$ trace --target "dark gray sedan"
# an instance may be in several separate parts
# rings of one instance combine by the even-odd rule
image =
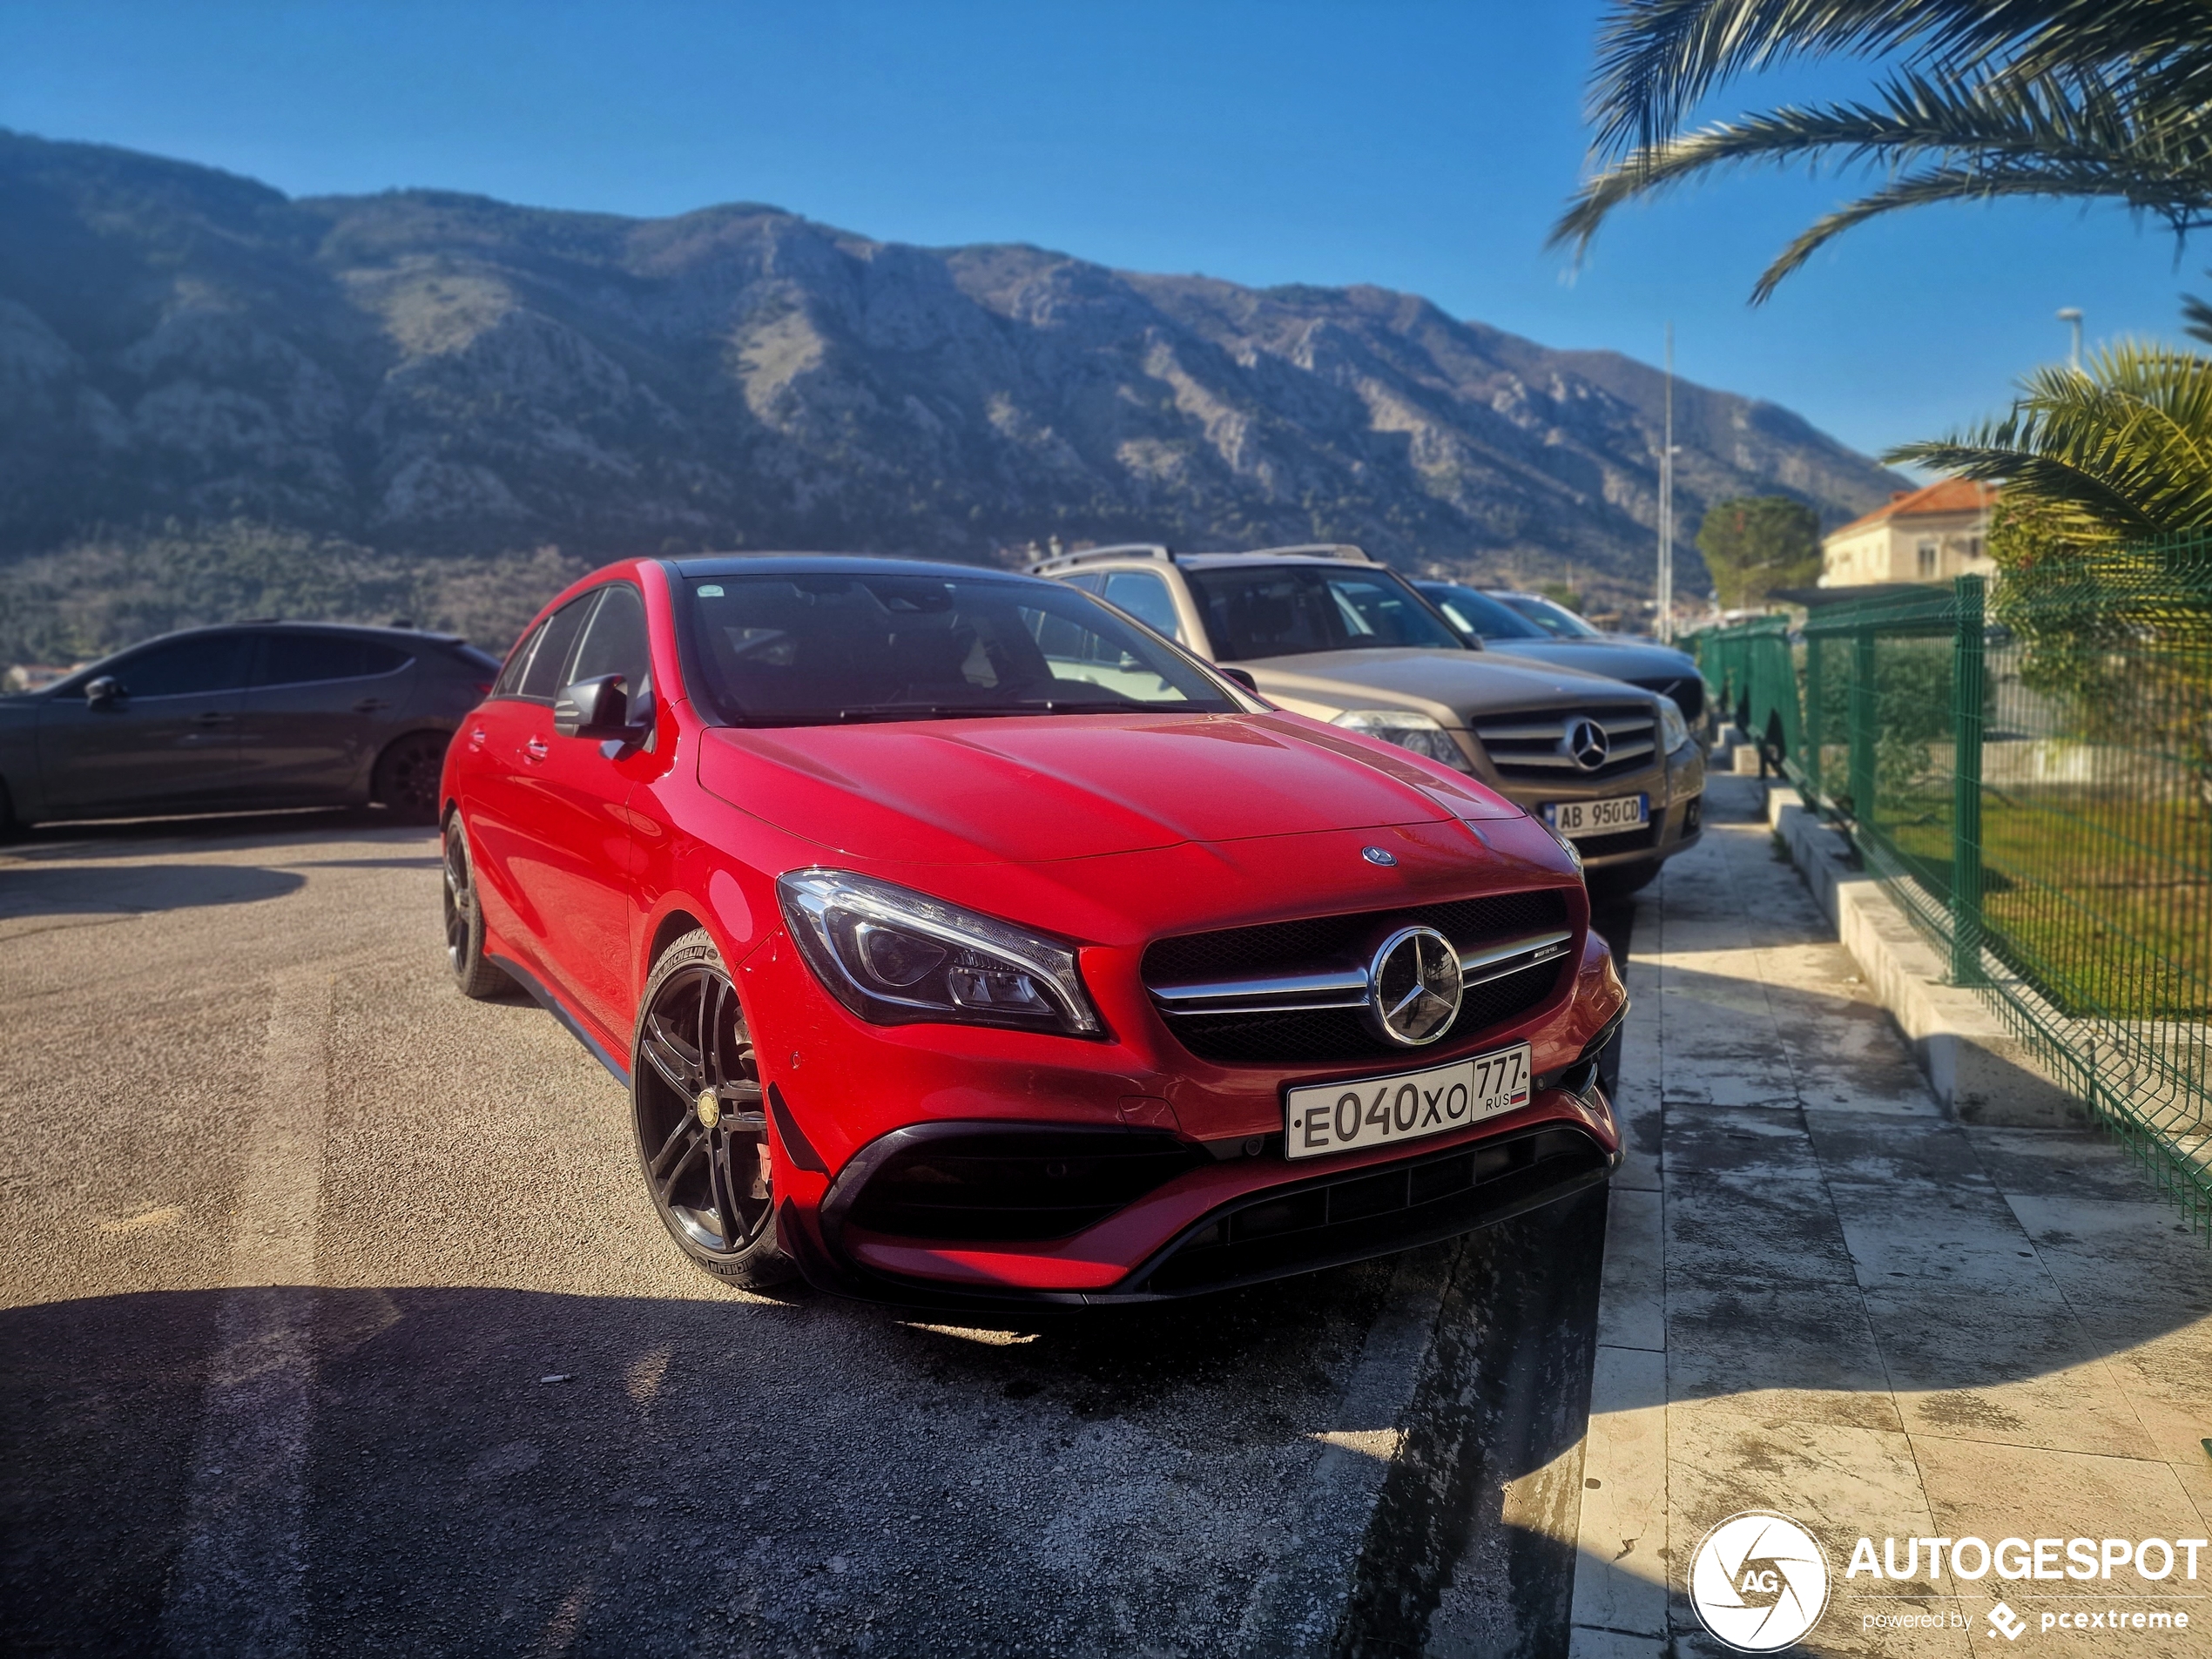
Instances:
[[[1615,678],[1672,698],[1693,727],[1703,718],[1705,687],[1694,660],[1685,653],[1658,644],[1602,634],[1594,630],[1568,635],[1549,631],[1502,600],[1461,584],[1423,579],[1413,584],[1469,642],[1501,653]]]
[[[186,630],[133,646],[35,692],[0,698],[0,827],[51,820],[376,802],[408,822],[434,822],[442,755],[456,726],[489,691],[499,662],[455,636],[393,628],[271,623]]]

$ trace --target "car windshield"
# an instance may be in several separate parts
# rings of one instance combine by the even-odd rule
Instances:
[[[1394,575],[1377,568],[1287,565],[1190,570],[1185,575],[1203,609],[1216,660],[1238,661],[1364,648],[1387,647],[1464,650],[1468,646]]]
[[[760,725],[1155,710],[1226,713],[1239,706],[1199,668],[1109,608],[1070,586],[1019,579],[820,571],[698,577],[685,583],[686,667],[716,713],[730,724]]]
[[[1488,638],[1522,639],[1550,637],[1547,631],[1507,606],[1477,591],[1457,584],[1421,583],[1415,585],[1453,622],[1469,633]]]
[[[1602,637],[1599,631],[1568,609],[1540,596],[1517,593],[1496,597],[1553,637],[1569,638]]]

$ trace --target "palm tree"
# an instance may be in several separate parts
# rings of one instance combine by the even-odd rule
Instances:
[[[1613,209],[1707,174],[1751,165],[1859,166],[1887,175],[1877,187],[1809,226],[1765,269],[1753,292],[1756,304],[1827,241],[1872,217],[1927,203],[2020,196],[2111,199],[2163,220],[2178,235],[2212,226],[2212,10],[2199,0],[1616,0],[1602,30],[1591,101],[1597,165],[1554,229],[1552,240],[1584,250]],[[1869,98],[1774,110],[1684,132],[1692,110],[1727,81],[1799,58],[1838,55],[1897,60]]]
[[[2027,375],[2011,414],[1946,438],[1903,445],[1885,455],[1885,462],[1921,465],[1948,475],[2007,482],[2009,495],[2037,504],[2046,528],[2077,547],[2105,545],[2175,531],[2212,529],[2212,359],[2177,347],[2123,341],[2101,351],[2080,371],[2053,365]]]

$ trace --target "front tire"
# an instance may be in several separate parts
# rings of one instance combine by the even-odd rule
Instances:
[[[1602,905],[1621,902],[1647,887],[1660,873],[1662,860],[1650,859],[1591,871],[1585,880],[1593,903]]]
[[[479,1000],[496,997],[516,989],[514,980],[484,957],[485,930],[480,899],[475,886],[465,832],[458,812],[448,819],[444,833],[442,915],[448,965],[459,989],[466,995]]]
[[[655,963],[644,993],[631,1056],[633,1120],[642,1170],[658,1216],[681,1251],[696,1266],[728,1285],[759,1290],[792,1278],[797,1269],[778,1244],[772,1168],[763,1089],[745,1015],[718,948],[705,930],[698,928],[672,942]]]

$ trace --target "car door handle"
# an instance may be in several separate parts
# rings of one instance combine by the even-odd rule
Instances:
[[[386,699],[372,697],[358,700],[353,706],[354,711],[366,714],[383,710],[391,705]]]
[[[543,759],[549,752],[548,746],[541,738],[532,736],[523,746],[526,757],[533,761]]]
[[[205,711],[194,717],[196,724],[204,726],[226,725],[234,723],[234,717],[229,713],[218,711]]]

